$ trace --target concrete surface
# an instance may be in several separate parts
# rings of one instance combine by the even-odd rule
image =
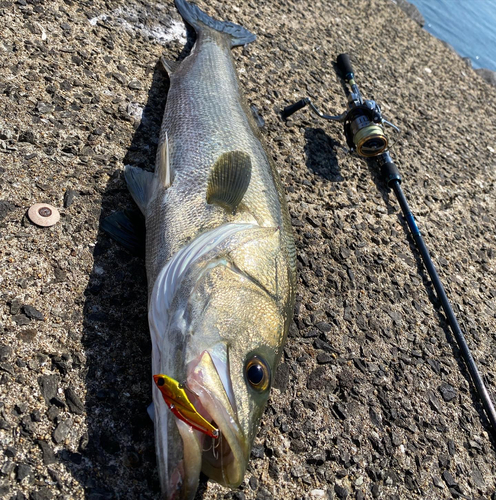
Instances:
[[[496,448],[474,390],[405,227],[396,202],[371,166],[347,154],[340,125],[324,122],[303,109],[284,123],[277,112],[291,102],[307,95],[327,113],[341,113],[346,102],[332,63],[340,52],[350,53],[363,94],[380,102],[385,117],[403,129],[392,152],[404,177],[404,188],[474,354],[493,396],[496,388],[495,181],[496,91],[452,52],[387,0],[234,2],[198,2],[210,14],[242,24],[258,35],[257,42],[233,52],[244,93],[265,121],[263,133],[286,188],[299,254],[299,283],[295,319],[243,486],[233,492],[202,480],[198,498],[268,499],[371,498],[396,499],[495,498]],[[152,166],[168,81],[157,63],[161,54],[172,60],[188,52],[186,32],[172,2],[21,0],[0,2],[0,290],[0,497],[10,499],[158,499],[160,495],[154,455],[153,428],[146,412],[151,390],[150,349],[146,317],[146,287],[143,259],[122,249],[99,229],[102,218],[119,209],[135,209],[121,176],[124,164]],[[28,207],[45,201],[59,208],[62,221],[50,228],[36,228],[24,218]]]

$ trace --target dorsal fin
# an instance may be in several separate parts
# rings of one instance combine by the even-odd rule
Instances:
[[[250,155],[241,151],[231,151],[221,155],[215,163],[211,170],[207,188],[206,199],[207,203],[219,205],[233,212],[242,200],[247,190],[250,183],[252,166]]]
[[[171,186],[174,179],[174,173],[172,169],[170,164],[169,147],[168,135],[166,131],[165,136],[165,140],[159,145],[157,150],[156,167],[156,171],[160,180],[160,183],[163,187],[168,188]]]

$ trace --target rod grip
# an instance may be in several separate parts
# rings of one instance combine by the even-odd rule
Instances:
[[[393,181],[397,181],[401,184],[401,177],[398,169],[396,165],[391,161],[387,161],[381,165],[381,172],[384,179],[390,188],[393,182]]]
[[[295,103],[286,107],[281,111],[281,115],[283,119],[289,118],[288,117],[304,107],[308,104],[308,99],[304,98]]]
[[[349,56],[345,53],[338,55],[337,60],[337,64],[339,69],[344,77],[347,81],[354,78],[354,73]]]

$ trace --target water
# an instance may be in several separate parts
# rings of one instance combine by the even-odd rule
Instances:
[[[438,38],[448,43],[463,57],[469,57],[474,68],[485,68],[496,71],[496,0],[408,0],[417,7],[422,14],[426,22],[424,28]]]

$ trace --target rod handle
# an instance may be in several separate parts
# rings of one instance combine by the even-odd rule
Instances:
[[[283,119],[285,119],[296,112],[304,107],[308,104],[308,102],[307,98],[303,98],[295,103],[290,105],[286,107],[281,111],[281,115]]]
[[[384,179],[390,188],[393,182],[393,181],[397,181],[401,184],[401,177],[398,169],[396,165],[391,161],[387,161],[381,165],[381,172]]]
[[[337,63],[338,67],[347,82],[348,81],[354,78],[354,73],[349,56],[345,53],[338,55],[337,59]]]

